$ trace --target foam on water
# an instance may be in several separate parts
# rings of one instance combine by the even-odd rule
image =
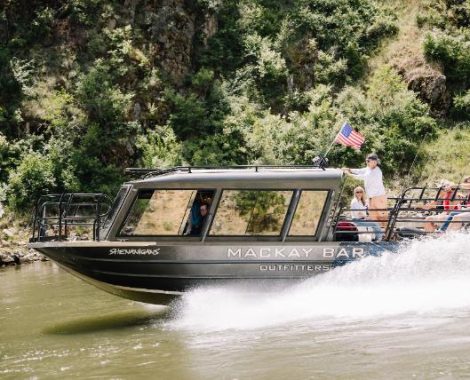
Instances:
[[[442,310],[470,309],[470,234],[455,234],[438,239],[427,239],[416,241],[402,247],[399,254],[387,253],[379,257],[369,257],[335,269],[330,272],[281,289],[275,292],[259,289],[242,284],[199,288],[185,294],[176,307],[176,315],[170,326],[177,328],[213,331],[229,329],[237,329],[244,330],[268,327],[307,320],[318,321],[333,321],[337,319],[363,319],[383,317],[406,313],[430,313]]]

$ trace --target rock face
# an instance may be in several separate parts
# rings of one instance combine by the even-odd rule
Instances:
[[[163,71],[170,75],[177,84],[181,83],[188,72],[191,65],[191,59],[196,18],[195,15],[188,12],[184,0],[159,0],[155,6],[147,6],[145,19],[150,23],[151,40],[155,45],[157,60],[159,65]]]
[[[201,46],[196,43],[200,35],[202,46],[207,46],[209,38],[213,36],[218,30],[218,21],[215,13],[210,11],[198,12],[196,6],[185,0],[146,0],[143,7],[143,13],[138,16],[141,24],[145,25],[149,41],[149,50],[153,52],[154,63],[177,85],[181,85],[191,69],[195,46]],[[137,0],[125,0],[131,4]]]

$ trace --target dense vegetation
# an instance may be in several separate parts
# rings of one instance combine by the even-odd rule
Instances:
[[[429,2],[416,21],[428,35],[423,46],[426,60],[443,68],[452,97],[452,106],[444,120],[437,120],[430,111],[430,107],[413,92],[395,67],[385,64],[371,72],[367,61],[400,32],[400,17],[387,1],[365,0],[197,0],[71,0],[67,1],[9,0],[0,5],[0,192],[12,210],[28,210],[37,194],[47,191],[103,191],[112,194],[123,179],[123,169],[129,166],[210,165],[258,163],[309,164],[314,156],[325,151],[342,123],[347,120],[368,138],[362,153],[336,146],[328,156],[336,166],[361,164],[365,151],[375,151],[384,158],[384,169],[388,178],[400,178],[419,167],[427,155],[419,149],[421,142],[436,139],[443,127],[459,123],[459,128],[468,128],[470,105],[470,2],[461,0]]]
[[[429,1],[425,1],[426,12],[417,19],[418,24],[429,29],[424,45],[424,52],[429,61],[437,63],[441,66],[447,78],[447,83],[450,88],[453,99],[451,112],[453,117],[468,120],[470,112],[470,2],[465,0]]]

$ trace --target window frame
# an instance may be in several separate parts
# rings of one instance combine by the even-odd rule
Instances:
[[[228,238],[236,240],[244,239],[255,240],[268,240],[277,241],[281,240],[283,233],[285,229],[288,218],[289,211],[293,201],[295,200],[295,189],[261,188],[254,189],[250,188],[222,188],[218,197],[216,207],[213,212],[210,219],[210,224],[207,229],[205,237],[206,239],[215,240],[225,240]],[[224,191],[258,191],[291,192],[292,195],[290,200],[280,229],[280,233],[277,235],[213,235],[210,233],[215,219],[220,206],[220,203],[223,197]]]
[[[200,236],[178,235],[179,234],[169,235],[168,234],[162,235],[153,234],[151,235],[125,235],[121,233],[127,222],[130,215],[134,208],[136,203],[139,199],[139,194],[143,192],[150,191],[156,192],[157,191],[197,191],[195,192],[204,191],[212,191],[214,195],[214,200],[216,200],[218,189],[214,188],[176,188],[166,187],[164,188],[145,188],[135,189],[137,190],[131,203],[116,232],[116,238],[120,240],[124,239],[129,240],[156,239],[155,238],[166,240],[182,239],[189,241],[201,241],[205,237],[204,228]],[[206,226],[213,221],[211,217],[213,211],[214,203],[213,202],[210,208],[206,222]],[[187,218],[187,209],[185,209],[184,218]]]
[[[319,227],[323,224],[325,209],[328,203],[329,203],[331,190],[322,189],[324,190],[316,189],[299,189],[298,191],[299,193],[292,215],[286,234],[285,238],[286,240],[309,239],[318,239],[319,232]],[[322,207],[321,211],[320,216],[316,225],[316,228],[313,234],[307,235],[291,235],[290,233],[292,226],[302,195],[305,192],[322,192],[326,193],[325,200]]]
[[[195,243],[216,242],[220,242],[230,240],[236,242],[255,242],[259,241],[282,242],[304,242],[319,241],[325,231],[323,227],[328,216],[324,211],[330,206],[335,189],[327,188],[260,188],[256,189],[248,188],[237,188],[229,187],[225,188],[215,187],[192,188],[186,187],[177,187],[145,188],[138,188],[130,189],[124,201],[121,205],[121,212],[124,208],[128,208],[123,215],[120,211],[117,215],[119,219],[118,223],[112,225],[112,230],[113,240],[122,241],[150,241],[154,240],[167,241],[173,241],[177,240],[181,242],[186,241]],[[209,210],[208,217],[206,224],[200,236],[168,235],[122,235],[121,232],[138,198],[140,192],[151,190],[155,191],[164,190],[181,190],[204,191],[212,191],[214,195],[213,201]],[[210,231],[212,227],[216,214],[219,208],[222,195],[225,190],[248,190],[271,191],[291,191],[293,194],[283,222],[280,235],[210,235]],[[327,196],[323,207],[321,216],[318,222],[317,230],[315,235],[299,235],[289,236],[291,225],[300,200],[300,196],[303,191],[316,191],[327,192]],[[295,194],[299,194],[298,198]],[[285,223],[289,223],[288,227]]]
[[[113,203],[107,215],[105,220],[103,221],[103,225],[102,229],[108,232],[112,226],[115,219],[116,219],[125,203],[126,199],[129,195],[131,189],[130,185],[125,184],[121,186],[113,200]],[[122,197],[121,195],[122,192]]]

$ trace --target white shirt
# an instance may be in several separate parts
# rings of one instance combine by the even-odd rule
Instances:
[[[351,201],[350,210],[351,208],[351,217],[354,219],[364,219],[368,216],[367,215],[366,211],[368,207],[361,202],[354,196],[352,200]]]
[[[383,177],[381,169],[378,167],[371,169],[368,167],[360,169],[351,169],[351,172],[354,177],[362,179],[364,182],[365,191],[368,198],[382,196],[386,194],[385,188],[383,184]]]

